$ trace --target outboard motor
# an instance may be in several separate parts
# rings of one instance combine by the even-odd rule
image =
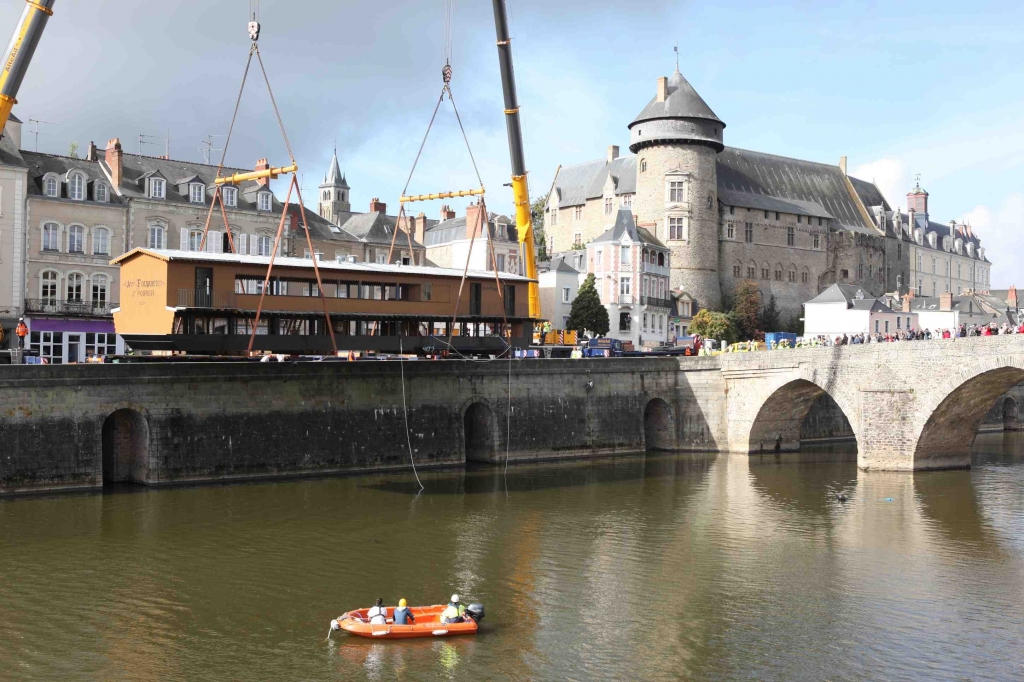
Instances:
[[[479,623],[485,616],[485,610],[483,605],[478,603],[470,603],[466,609],[466,615],[470,616],[475,622]]]

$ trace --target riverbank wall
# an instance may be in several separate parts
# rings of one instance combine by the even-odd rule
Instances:
[[[559,361],[291,363],[158,363],[8,367],[0,376],[0,439],[5,451],[0,463],[0,494],[101,488],[104,484],[131,481],[155,486],[206,481],[223,481],[411,468],[410,447],[417,467],[455,466],[470,461],[491,462],[600,455],[641,450],[648,446],[670,449],[716,450],[723,440],[724,390],[717,358],[692,359],[684,373],[673,357]]]

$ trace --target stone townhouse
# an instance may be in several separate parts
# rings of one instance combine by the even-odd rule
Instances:
[[[728,147],[723,143],[725,125],[677,70],[671,77],[658,79],[653,99],[629,125],[632,155],[620,157],[618,146],[609,146],[606,158],[577,165],[559,167],[545,206],[545,225],[552,253],[582,247],[606,231],[621,207],[633,211],[638,226],[647,229],[670,249],[672,293],[690,302],[690,315],[702,308],[724,309],[737,283],[747,279],[757,282],[765,300],[773,294],[786,317],[799,315],[803,303],[837,282],[859,286],[869,295],[878,296],[887,291],[907,291],[920,278],[926,290],[930,280],[921,274],[931,266],[927,250],[962,257],[960,281],[987,281],[989,265],[975,235],[968,235],[965,228],[955,231],[962,241],[962,254],[957,252],[956,237],[928,221],[916,188],[907,198],[917,215],[904,223],[898,209],[893,211],[875,184],[849,176],[845,156],[837,166]]]
[[[423,240],[426,247],[427,263],[437,267],[464,269],[467,265],[472,270],[495,271],[518,274],[520,253],[516,227],[509,217],[491,212],[487,215],[486,230],[482,230],[481,214],[483,207],[477,203],[469,203],[464,217],[455,217],[455,213],[446,206],[442,206],[441,221],[425,228]]]
[[[111,311],[118,303],[119,269],[109,261],[125,252],[127,231],[127,209],[123,200],[114,192],[97,160],[21,151],[29,175],[25,217],[24,315],[30,333],[26,345],[52,364],[84,361],[88,356],[112,354],[124,350],[118,347]]]

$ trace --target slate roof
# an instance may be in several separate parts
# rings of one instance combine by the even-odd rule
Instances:
[[[814,298],[807,302],[807,304],[828,303],[843,303],[849,308],[855,307],[854,303],[865,301],[875,301],[876,299],[869,297],[862,287],[841,283],[835,283]]]
[[[397,216],[389,216],[381,212],[375,211],[366,213],[350,213],[340,216],[341,229],[363,242],[384,245],[390,245],[398,220]],[[399,235],[395,244],[408,245],[406,235]],[[413,238],[413,249],[423,247]],[[428,220],[428,230],[430,225]]]
[[[361,242],[358,238],[324,218],[310,208],[306,206],[305,214],[312,238],[324,241],[332,241],[356,243]],[[289,213],[295,216],[294,225],[297,227],[301,246],[301,241],[305,238],[302,232],[300,206],[295,203],[289,203]]]
[[[553,256],[550,260],[537,263],[538,272],[548,272],[552,271],[578,275],[581,272],[568,263],[569,253],[565,253]]]
[[[158,175],[168,181],[165,191],[166,198],[152,200],[172,204],[198,206],[189,200],[189,194],[187,190],[183,194],[178,191],[177,181],[195,177],[206,185],[204,205],[209,206],[214,190],[214,180],[217,175],[217,166],[196,162],[163,159],[136,154],[122,153],[122,178],[119,190],[125,198],[147,199],[145,182],[140,182],[143,178]],[[256,196],[259,186],[255,180],[240,184],[237,199],[237,210],[257,211]],[[225,167],[220,174],[223,176],[239,172],[250,172],[252,169],[231,168]],[[283,204],[273,196],[271,213],[275,212],[280,214]],[[97,161],[109,171],[104,158]]]
[[[19,167],[25,167],[25,163],[19,149],[12,141],[10,134],[4,134],[0,139],[0,165]]]
[[[667,80],[667,96],[664,102],[658,102],[656,95],[634,120],[633,123],[663,118],[696,118],[712,120],[726,126],[714,113],[701,97],[677,69]]]
[[[848,191],[842,172],[838,166],[727,147],[717,155],[717,169],[719,197],[724,202],[732,205],[828,218],[838,227],[867,234],[878,234],[875,229],[866,225],[858,207]],[[584,204],[587,200],[601,197],[609,173],[618,179],[616,195],[636,192],[636,156],[632,155],[615,159],[610,165],[605,158],[560,168],[554,182],[559,209]],[[865,206],[882,205],[889,211],[888,203],[873,183],[850,177],[849,181]]]
[[[627,208],[620,208],[617,213],[615,224],[591,243],[616,243],[620,241],[624,234],[628,234],[632,241],[665,249],[665,245],[646,229],[636,225],[631,209]]]
[[[66,198],[67,188],[64,184],[66,174],[73,169],[81,171],[87,179],[87,203],[96,205],[93,200],[93,181],[101,180],[109,186],[109,183],[98,162],[85,159],[27,151],[22,151],[21,155],[25,165],[28,169],[28,195],[33,196],[44,196],[42,181],[45,175],[49,173],[54,173],[61,176],[61,197]],[[103,206],[121,206],[125,202],[112,191],[108,191],[108,202],[104,204],[97,204]]]
[[[457,240],[466,239],[466,215],[448,220],[435,223],[427,226],[424,238],[427,246],[439,245]],[[512,220],[504,215],[488,212],[488,232],[495,241],[514,242],[518,241],[517,229]],[[501,230],[497,229],[498,224],[502,226]]]

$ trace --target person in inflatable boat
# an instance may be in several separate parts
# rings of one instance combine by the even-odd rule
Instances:
[[[386,619],[387,611],[385,606],[384,608],[382,598],[377,598],[374,606],[369,609],[367,613],[367,616],[371,625],[380,624],[386,624]]]
[[[458,623],[464,621],[465,608],[460,602],[458,594],[453,594],[450,602],[442,613],[441,618],[441,623]]]
[[[395,625],[405,625],[414,623],[414,617],[407,605],[407,599],[401,598],[398,606],[394,611],[393,621]]]

